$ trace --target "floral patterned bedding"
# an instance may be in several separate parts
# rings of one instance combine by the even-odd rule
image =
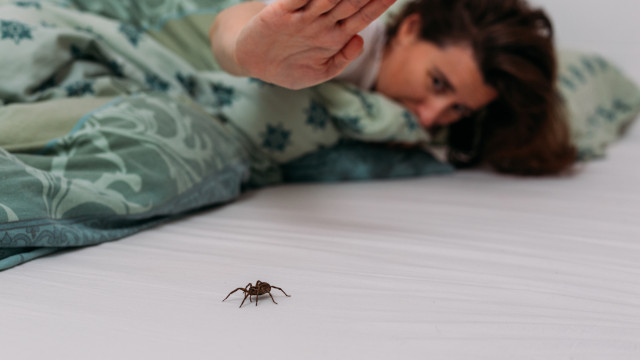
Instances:
[[[346,85],[330,83],[302,91],[290,91],[252,79],[234,78],[217,70],[214,62],[201,52],[178,51],[176,37],[192,42],[196,50],[209,45],[194,29],[232,2],[191,1],[167,1],[147,7],[148,2],[56,1],[0,1],[0,152],[0,271],[58,250],[115,240],[198,209],[228,203],[246,189],[289,181],[328,181],[450,173],[453,169],[423,151],[406,152],[377,145],[388,142],[420,144],[430,139],[406,110],[375,93],[366,93]]]

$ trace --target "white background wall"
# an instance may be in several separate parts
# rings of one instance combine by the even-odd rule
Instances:
[[[552,17],[556,30],[556,39],[559,47],[571,48],[596,52],[611,60],[622,68],[624,72],[633,77],[636,81],[640,83],[640,0],[528,0],[533,4],[543,7]]]

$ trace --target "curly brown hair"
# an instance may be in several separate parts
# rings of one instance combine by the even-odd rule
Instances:
[[[479,114],[461,120],[449,126],[448,133],[449,161],[459,167],[466,167],[487,163],[499,172],[527,175],[540,175],[560,173],[570,168],[576,159],[576,151],[570,141],[568,126],[559,94],[556,87],[557,63],[553,40],[553,25],[544,10],[532,8],[523,0],[416,0],[407,4],[387,29],[388,40],[394,37],[403,19],[412,14],[419,14],[421,18],[421,38],[443,47],[454,44],[471,45],[477,63],[486,83],[498,91],[498,99],[490,104]]]

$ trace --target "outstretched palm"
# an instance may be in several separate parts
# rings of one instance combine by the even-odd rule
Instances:
[[[292,89],[298,89],[319,84],[336,76],[362,52],[363,40],[357,34],[390,7],[396,0],[279,0],[266,7],[248,22],[239,35],[236,43],[235,56],[237,63],[246,70],[249,76]]]

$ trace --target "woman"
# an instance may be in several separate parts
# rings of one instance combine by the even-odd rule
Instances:
[[[211,28],[212,49],[223,69],[235,75],[255,77],[281,86],[296,89],[314,85],[335,78],[350,79],[355,71],[365,74],[352,81],[368,90],[374,90],[395,100],[414,113],[424,127],[434,131],[444,127],[448,129],[449,160],[459,166],[470,166],[486,162],[499,171],[507,173],[537,175],[558,173],[568,169],[575,162],[575,151],[571,144],[559,97],[555,88],[557,70],[550,20],[543,11],[531,8],[522,0],[419,0],[409,3],[383,33],[384,42],[380,50],[366,48],[364,37],[373,38],[381,31],[369,31],[377,26],[374,20],[393,4],[393,0],[280,0],[267,5],[260,2],[243,3],[222,12]],[[379,53],[379,61],[369,61],[365,68],[353,69],[361,60],[369,58]],[[369,84],[362,79],[372,72],[374,76]]]

